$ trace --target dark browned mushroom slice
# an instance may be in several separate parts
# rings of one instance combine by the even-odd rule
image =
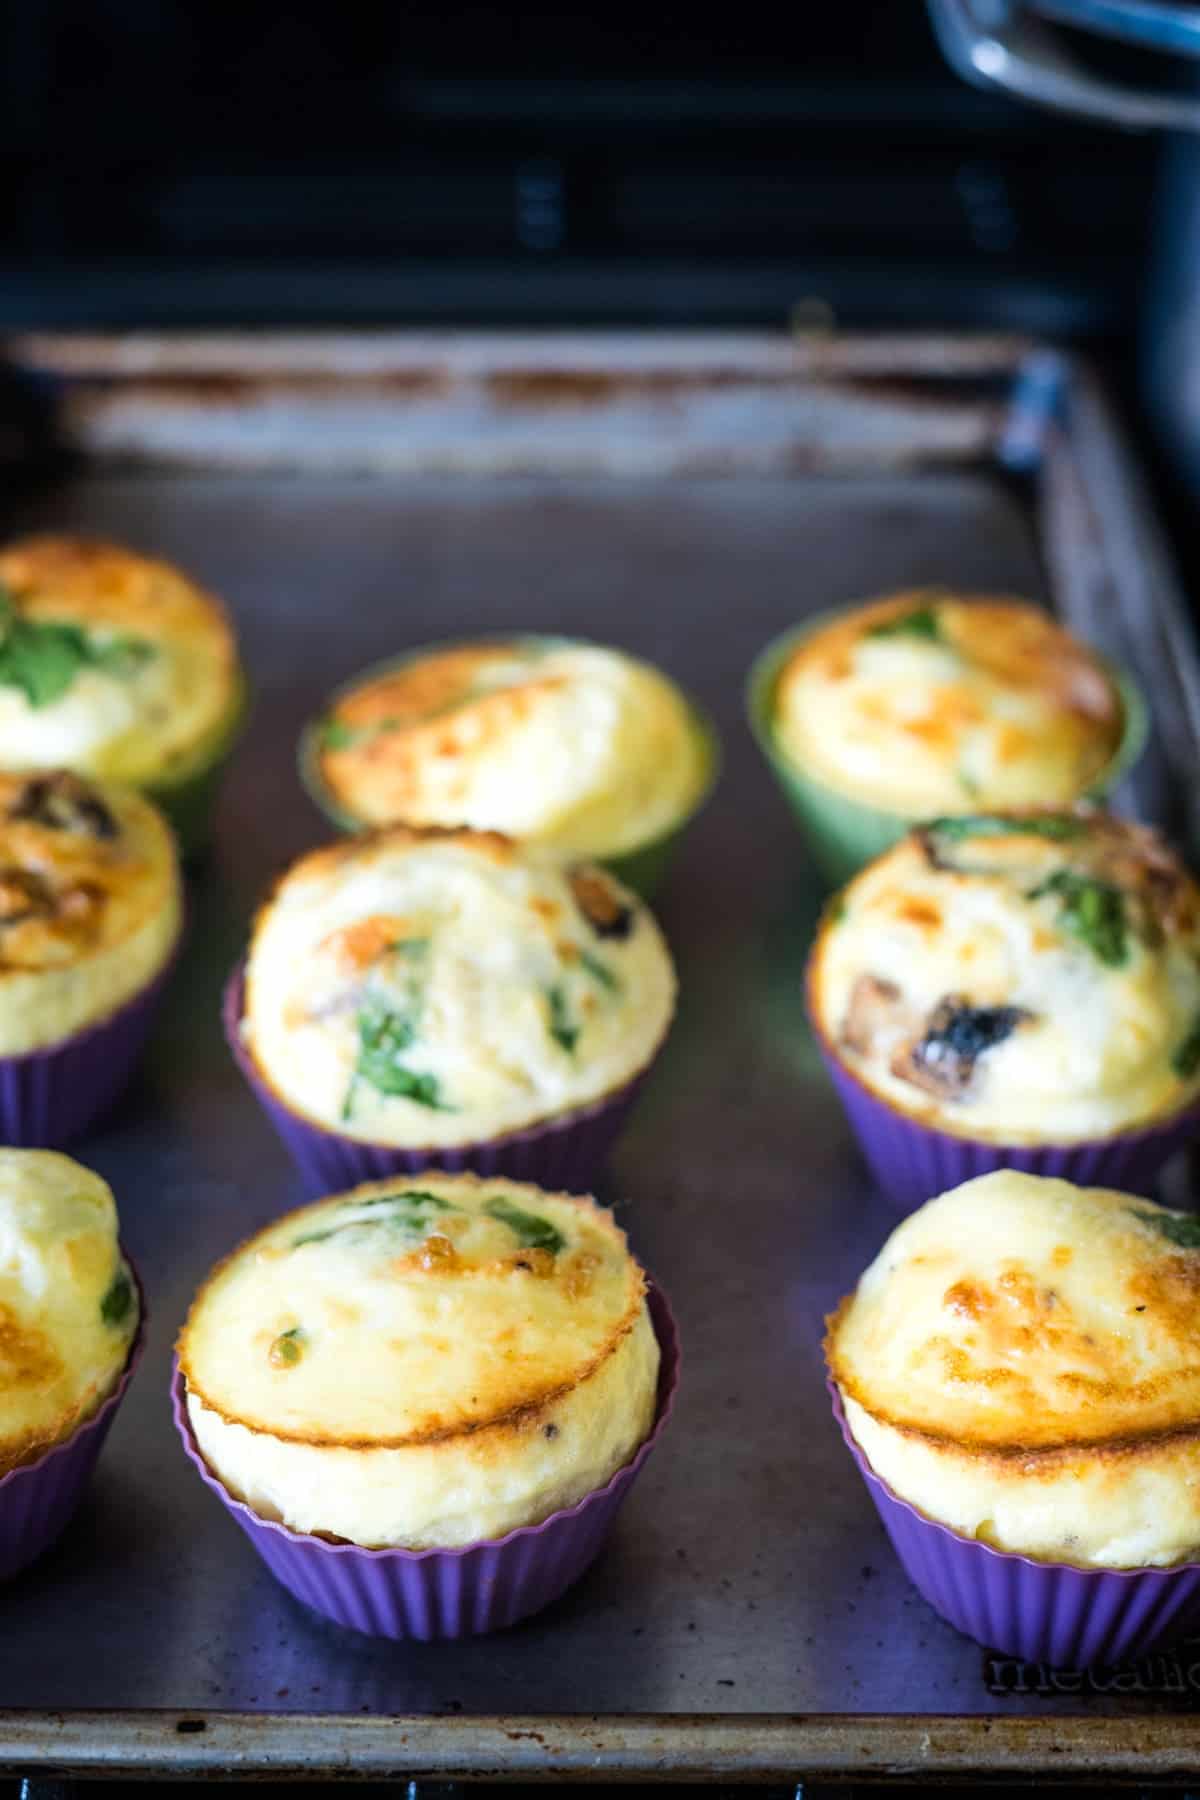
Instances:
[[[34,872],[16,867],[0,867],[0,930],[12,927],[34,918],[47,918],[56,914],[58,903],[54,890],[45,880]]]
[[[92,786],[70,771],[63,770],[31,777],[22,786],[9,809],[8,818],[13,821],[29,821],[52,829],[109,841],[118,835],[117,823],[110,809]]]
[[[1015,1006],[973,1006],[963,995],[945,995],[929,1016],[918,1039],[900,1051],[891,1064],[892,1074],[941,1099],[962,1098],[972,1082],[978,1059],[1034,1016],[1026,1009]]]
[[[579,867],[569,873],[568,879],[575,902],[594,933],[601,938],[626,939],[633,928],[635,910],[624,902],[610,882],[595,870]]]

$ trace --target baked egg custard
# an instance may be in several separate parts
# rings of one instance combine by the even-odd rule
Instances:
[[[1040,608],[1012,598],[970,598],[935,588],[896,595],[848,610],[801,638],[776,679],[771,726],[777,748],[797,769],[853,801],[907,818],[967,809],[1072,804],[1099,782],[1121,745],[1126,723],[1121,691],[1102,661]]]
[[[828,907],[809,965],[809,1005],[815,1025],[840,1062],[888,1104],[943,1131],[999,1143],[1069,1142],[1110,1135],[1171,1116],[1200,1097],[1200,887],[1156,833],[1101,812],[1081,810],[945,817],[917,830],[859,874]]]
[[[0,1148],[0,1477],[66,1440],[95,1413],[119,1383],[139,1323],[137,1287],[119,1249],[117,1214],[111,1190],[99,1176],[59,1153]]]
[[[315,730],[315,758],[322,785],[339,813],[361,826],[392,823],[494,830],[575,856],[611,857],[628,853],[677,829],[697,806],[711,777],[712,754],[707,737],[681,691],[654,667],[614,649],[562,639],[521,637],[431,648],[365,677],[340,692]]]
[[[422,832],[396,827],[313,851],[288,870],[257,918],[247,961],[242,1033],[247,1050],[274,1093],[304,1118],[361,1141],[419,1148],[479,1142],[601,1100],[637,1076],[650,1062],[669,1028],[676,982],[668,950],[647,907],[604,871],[521,848],[491,834]]]
[[[879,1477],[926,1516],[1000,1550],[1087,1567],[1168,1566],[1200,1555],[1200,1218],[1129,1196],[1005,1170],[978,1178],[928,1203],[901,1224],[830,1320],[825,1350],[852,1435]]]
[[[169,564],[111,544],[58,536],[41,536],[17,542],[0,551],[0,767],[67,766],[85,774],[150,787],[169,787],[193,774],[222,743],[242,706],[242,681],[232,629],[218,601]]]
[[[0,1057],[39,1050],[103,1019],[141,991],[163,968],[177,944],[181,923],[181,889],[174,838],[157,807],[130,789],[89,781],[66,770],[0,775]]]
[[[178,1348],[192,1430],[205,1461],[230,1492],[266,1519],[367,1547],[447,1548],[495,1538],[577,1503],[629,1461],[653,1427],[660,1353],[647,1308],[645,1278],[609,1213],[592,1202],[502,1180],[428,1172],[412,1179],[372,1183],[293,1212],[259,1232],[214,1271],[193,1302]]]

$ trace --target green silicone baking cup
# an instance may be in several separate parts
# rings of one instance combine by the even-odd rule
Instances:
[[[720,771],[720,740],[713,724],[679,688],[705,759],[704,779],[695,800],[683,818],[664,833],[609,857],[594,853],[570,859],[594,862],[605,868],[645,900],[650,898],[663,882],[675,850],[687,828],[710,796]],[[342,696],[423,657],[454,647],[453,641],[426,645],[366,667],[334,690],[318,716],[305,725],[298,745],[298,766],[301,779],[313,802],[342,831],[355,832],[364,829],[364,822],[341,806],[325,784],[320,765],[320,723]],[[521,632],[515,636],[543,644],[588,644],[590,640]],[[470,639],[474,642],[488,642],[486,635]]]
[[[239,675],[237,692],[219,724],[169,780],[141,783],[141,790],[163,810],[173,828],[183,859],[192,859],[204,852],[209,840],[215,800],[229,760],[249,714],[249,691],[244,677]]]
[[[864,805],[815,780],[785,756],[776,739],[773,726],[775,691],[784,666],[800,643],[840,615],[824,613],[774,639],[753,662],[747,681],[747,710],[751,728],[809,842],[814,861],[832,886],[840,886],[862,867],[904,836],[923,815],[909,816]],[[1128,675],[1105,659],[1101,660],[1122,699],[1124,726],[1121,740],[1109,761],[1078,799],[1100,799],[1133,768],[1144,748],[1148,731],[1148,713],[1141,691]],[[975,808],[963,806],[964,815]]]

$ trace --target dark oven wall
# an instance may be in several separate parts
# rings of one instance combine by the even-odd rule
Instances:
[[[511,14],[455,0],[424,12],[327,4],[245,5],[229,0],[45,0],[4,9],[0,37],[0,323],[447,322],[780,322],[798,307],[805,322],[991,325],[1077,335],[1122,332],[1131,316],[1152,182],[1153,143],[1057,121],[967,88],[942,63],[917,0],[829,8],[751,0],[720,10],[619,0],[583,13],[538,0]]]

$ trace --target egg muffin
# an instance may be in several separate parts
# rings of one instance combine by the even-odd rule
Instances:
[[[393,823],[492,830],[569,856],[609,861],[638,887],[659,870],[661,851],[698,807],[714,776],[713,737],[682,692],[655,668],[618,650],[561,638],[516,636],[427,648],[356,678],[337,693],[305,740],[302,763],[315,797],[338,822],[354,827]]]
[[[128,1361],[139,1320],[138,1290],[119,1247],[117,1214],[111,1190],[101,1178],[65,1156],[52,1152],[1,1148],[0,1153],[0,1241],[4,1252],[0,1268],[0,1477],[33,1462],[74,1435],[114,1392]],[[4,1536],[4,1514],[0,1508],[0,1541]]]
[[[889,1107],[938,1130],[997,1144],[1083,1142],[1137,1129],[1187,1110],[1200,1098],[1200,887],[1157,833],[1097,810],[945,817],[917,830],[858,875],[827,910],[809,965],[809,1010],[828,1053]]]
[[[755,668],[752,707],[759,736],[832,878],[841,880],[918,820],[939,814],[1043,805],[1065,806],[1106,789],[1137,755],[1144,735],[1143,711],[1130,685],[1040,608],[1017,599],[964,596],[938,589],[897,594],[816,621],[771,647]]]
[[[852,1435],[878,1479],[931,1520],[1000,1551],[1090,1568],[1168,1567],[1200,1556],[1200,1486],[1196,1478],[1200,1407],[1196,1352],[1200,1259],[1200,1220],[1131,1196],[1003,1170],[990,1174],[931,1201],[901,1224],[830,1320],[825,1353]]]
[[[173,566],[119,546],[62,536],[42,536],[19,541],[0,551],[0,768],[65,765],[84,775],[128,783],[147,791],[178,817],[181,835],[196,834],[203,800],[234,734],[244,707],[244,687],[233,632],[221,604]]]
[[[257,917],[247,958],[239,1042],[265,1087],[297,1115],[347,1139],[419,1149],[478,1144],[568,1115],[626,1089],[649,1065],[666,1035],[674,1007],[675,979],[669,952],[649,910],[605,872],[511,844],[493,833],[417,831],[397,826],[304,855],[283,877]]]
[[[609,1213],[592,1202],[517,1184],[430,1171],[411,1182],[373,1183],[293,1212],[261,1231],[215,1269],[194,1300],[178,1345],[189,1422],[204,1460],[226,1488],[256,1513],[293,1529],[369,1547],[444,1548],[473,1544],[539,1522],[601,1487],[630,1460],[651,1431],[656,1411],[659,1349],[647,1307],[645,1278]]]
[[[108,1017],[144,990],[162,972],[176,945],[181,925],[181,891],[174,839],[159,810],[132,790],[93,782],[63,770],[22,774],[0,773],[0,1059],[42,1050]]]

